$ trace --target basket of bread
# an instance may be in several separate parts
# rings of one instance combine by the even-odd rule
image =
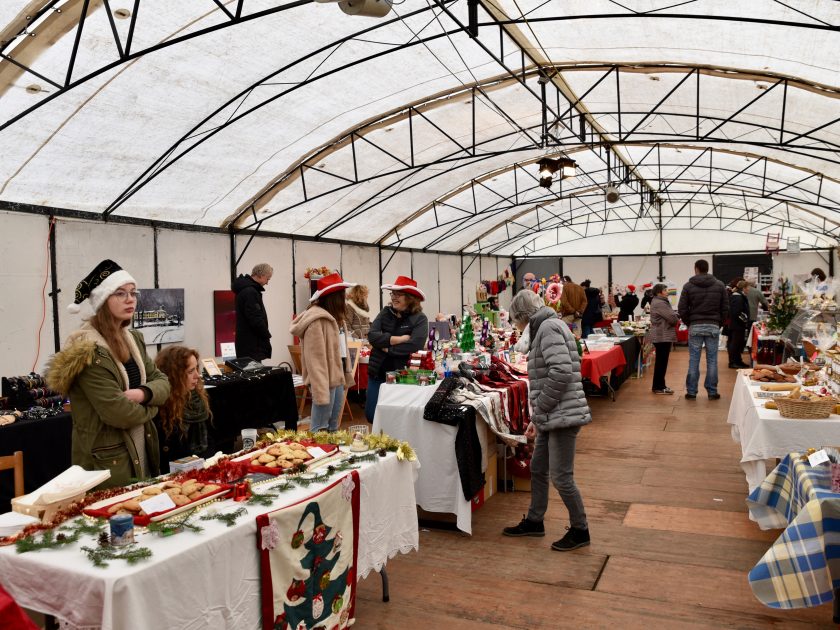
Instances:
[[[766,408],[777,408],[782,417],[794,419],[823,419],[829,417],[838,403],[838,399],[832,396],[823,395],[797,387],[792,390],[788,396],[778,397],[765,403]]]

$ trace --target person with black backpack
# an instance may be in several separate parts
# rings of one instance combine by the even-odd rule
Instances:
[[[751,367],[743,361],[742,356],[748,324],[750,320],[750,312],[748,299],[744,293],[747,283],[743,280],[739,280],[729,298],[729,333],[727,347],[729,358],[729,369],[748,368]]]

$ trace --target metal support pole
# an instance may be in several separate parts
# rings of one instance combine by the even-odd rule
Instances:
[[[61,350],[61,342],[59,324],[59,309],[58,296],[60,292],[57,279],[56,246],[56,219],[54,215],[50,215],[49,235],[50,261],[51,291],[49,295],[52,299],[53,319],[54,345],[55,353]]]
[[[468,0],[467,4],[468,8],[468,21],[467,32],[470,38],[474,39],[478,37],[478,0]]]
[[[609,300],[609,296],[612,292],[613,280],[612,256],[607,256],[608,270],[608,295],[604,298]]]
[[[230,245],[230,268],[231,282],[235,281],[237,276],[236,254],[235,233],[234,229],[232,226],[229,231]]]

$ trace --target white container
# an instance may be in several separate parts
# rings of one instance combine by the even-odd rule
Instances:
[[[243,450],[250,449],[254,447],[257,439],[258,434],[256,429],[248,428],[250,429],[243,429],[241,432],[242,442],[242,446]]]

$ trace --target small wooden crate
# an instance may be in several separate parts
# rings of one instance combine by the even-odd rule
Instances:
[[[44,524],[49,524],[58,512],[68,507],[74,503],[83,500],[87,491],[83,491],[78,494],[60,501],[47,504],[33,504],[33,505],[22,503],[19,498],[13,498],[11,501],[13,511],[38,518]]]

